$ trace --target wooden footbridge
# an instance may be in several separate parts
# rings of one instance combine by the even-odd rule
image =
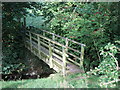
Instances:
[[[49,32],[48,31],[39,29],[40,33],[36,33],[29,31],[31,30],[26,30],[25,37],[26,38],[25,41],[25,47],[28,49],[38,57],[50,66],[50,68],[52,68],[57,72],[59,72],[63,74],[64,75],[66,75],[70,73],[79,73],[84,72],[83,65],[84,53],[84,49],[85,45],[69,39],[67,38],[62,37],[53,33]]]

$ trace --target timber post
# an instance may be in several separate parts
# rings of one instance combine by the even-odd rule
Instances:
[[[43,35],[45,38],[45,32],[43,30]]]
[[[29,30],[30,42],[30,48],[32,52],[32,41],[31,32]]]
[[[62,47],[63,55],[63,76],[66,76],[66,67],[67,63],[66,62],[67,56],[68,44],[68,39],[66,37],[65,41],[65,45],[66,43],[65,47]]]
[[[38,55],[41,60],[41,53],[40,49],[41,49],[40,39],[39,35],[37,35],[38,41]]]
[[[81,45],[81,57],[80,55],[81,62],[80,60],[81,69],[84,69],[83,66],[84,54],[84,46]]]
[[[25,28],[26,26],[26,18],[24,16],[23,20],[25,21],[23,21]]]
[[[55,36],[56,35],[52,34],[52,39],[55,40]]]
[[[49,42],[49,56],[50,68],[53,68],[53,64],[52,57],[52,47],[50,41]]]

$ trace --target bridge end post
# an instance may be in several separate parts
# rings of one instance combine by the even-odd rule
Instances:
[[[32,39],[31,32],[29,30],[30,42],[30,48],[32,52]]]
[[[65,43],[66,44],[65,47],[62,47],[63,57],[63,75],[65,78],[66,74],[66,70],[67,62],[66,64],[67,60],[66,62],[67,58],[68,45],[68,38],[66,38]]]
[[[83,64],[84,58],[84,46],[81,46],[81,53],[80,60],[81,58],[80,64],[80,68],[84,70]]]
[[[38,43],[38,55],[41,60],[41,53],[40,49],[41,49],[40,39],[39,35],[37,35],[38,41],[37,39]]]
[[[50,41],[49,42],[49,58],[50,68],[53,68],[53,64],[52,55],[52,49]]]
[[[62,47],[63,55],[63,71],[62,72],[64,77],[66,74],[66,54],[65,49],[66,48]]]

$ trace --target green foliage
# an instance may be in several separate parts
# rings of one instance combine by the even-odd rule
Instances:
[[[114,44],[108,43],[106,46],[101,48],[100,51],[100,55],[102,56],[102,60],[98,67],[95,68],[95,70],[90,70],[92,71],[88,73],[93,73],[95,75],[101,75],[100,78],[101,78],[100,81],[102,86],[105,87],[107,86],[106,84],[105,86],[104,83],[108,83],[108,82],[116,80],[115,81],[119,80],[118,79],[118,66],[119,68],[117,58],[114,56],[116,55],[118,51],[117,52],[117,48]],[[110,84],[111,85],[108,85],[109,86],[112,85],[111,86],[114,84]]]
[[[20,2],[22,3],[12,2],[6,2],[2,3],[2,22],[3,20],[2,25],[2,39],[3,41],[2,46],[3,46],[2,50],[3,54],[2,63],[2,68],[3,74],[9,74],[13,72],[13,71],[17,71],[18,72],[23,70],[24,68],[24,64],[23,66],[22,60],[24,56],[24,50],[22,50],[24,45],[23,44],[23,38],[22,38],[20,30],[22,29],[22,23],[20,21],[21,18],[26,16],[29,12],[28,13],[27,9],[33,9],[34,11],[33,7],[37,7],[37,3],[35,6],[34,4],[36,3],[30,3],[28,2],[24,3]]]
[[[5,74],[9,74],[13,72],[13,71],[17,71],[18,69],[22,69],[23,71],[22,66],[23,66],[22,62],[21,62],[24,56],[23,50],[21,50],[21,47],[23,47],[22,43],[20,46],[21,41],[20,43],[19,39],[18,41],[15,40],[19,37],[15,38],[17,37],[12,36],[12,38],[14,37],[14,39],[10,39],[9,40],[8,42],[7,39],[7,38],[2,39],[4,40],[3,45],[3,50],[2,48],[3,52],[2,65],[2,70],[3,72],[1,73]]]
[[[54,2],[50,3],[44,3],[44,5],[41,10],[42,10],[42,13],[46,20],[45,27],[47,27],[51,29],[51,32],[53,32],[62,36],[67,37],[76,41],[86,44],[87,47],[85,49],[85,60],[84,65],[87,71],[88,70],[94,68],[94,67],[99,65],[101,57],[98,55],[100,54],[99,51],[100,47],[101,47],[107,44],[105,43],[116,41],[114,40],[119,40],[120,36],[118,35],[120,35],[118,27],[119,17],[118,12],[119,14],[119,3],[94,3],[72,2]],[[98,59],[99,57],[99,61]],[[118,9],[115,9],[116,8]],[[74,48],[74,45],[73,46]]]

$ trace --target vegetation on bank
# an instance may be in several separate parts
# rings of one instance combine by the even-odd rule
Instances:
[[[1,85],[2,85],[1,88],[119,88],[118,83],[115,84],[111,83],[107,84],[103,82],[102,84],[101,80],[100,82],[101,78],[97,76],[86,76],[86,74],[76,74],[68,75],[65,79],[61,76],[58,74],[54,74],[50,75],[48,78],[34,79],[25,80],[11,81],[0,81]]]

